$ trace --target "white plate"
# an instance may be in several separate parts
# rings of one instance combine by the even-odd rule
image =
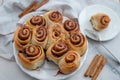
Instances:
[[[80,68],[84,65],[83,64],[85,61],[88,50],[88,47],[87,50],[84,56],[82,57],[80,66],[77,70],[72,73],[67,75],[61,74],[60,74],[56,76],[55,76],[57,72],[59,69],[56,65],[52,62],[45,61],[45,63],[40,69],[40,71],[34,70],[29,70],[23,67],[20,62],[18,58],[18,54],[17,56],[18,52],[16,48],[15,47],[13,43],[14,54],[16,62],[22,71],[23,71],[29,75],[35,78],[40,79],[50,80],[54,80],[61,79],[59,80],[67,78],[75,74],[75,72],[76,74],[78,70],[79,72]],[[23,24],[25,23],[26,19],[27,19],[32,16],[35,15],[41,15],[41,13],[39,12],[35,12],[28,14],[20,19],[18,22],[18,23]]]
[[[92,5],[87,7],[80,13],[79,18],[79,23],[81,27],[81,30],[85,33],[86,33],[85,30],[86,32],[85,28],[86,29],[93,32],[93,34],[94,34],[98,37],[96,37],[91,34],[89,34],[89,32],[86,34],[88,37],[94,40],[106,41],[114,38],[120,31],[120,20],[119,16],[115,13],[116,12],[111,9],[107,7],[100,5]],[[93,29],[92,24],[91,26],[90,20],[91,16],[99,12],[100,12],[107,14],[111,19],[111,21],[108,27],[108,28],[105,29],[99,32]],[[99,40],[98,38],[99,36]]]

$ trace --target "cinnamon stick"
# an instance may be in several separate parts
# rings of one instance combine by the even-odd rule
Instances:
[[[95,74],[92,78],[92,80],[96,80],[98,76],[102,70],[107,61],[107,59],[105,57],[98,69]]]
[[[104,56],[102,55],[100,55],[97,62],[94,66],[90,73],[90,77],[93,77],[95,74],[97,70],[101,64],[104,59]]]
[[[31,12],[34,11],[48,2],[50,0],[43,0],[43,1],[39,3],[38,4],[36,0],[34,1],[33,2],[33,3],[21,13],[19,15],[20,18],[26,14]]]
[[[92,68],[95,64],[99,56],[97,55],[96,55],[89,66],[84,75],[86,77],[90,75],[90,72]]]
[[[27,14],[28,10],[30,10],[33,6],[37,4],[37,1],[35,0],[30,4],[31,5],[27,7],[29,8],[27,8],[20,13],[19,16],[20,17],[24,16],[26,12]]]
[[[43,0],[43,1],[37,4],[34,8],[34,10],[35,10],[47,3],[49,0]]]

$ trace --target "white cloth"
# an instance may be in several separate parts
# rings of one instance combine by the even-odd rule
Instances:
[[[6,58],[10,58],[13,54],[12,47],[12,43],[11,41],[13,37],[13,35],[11,32],[14,32],[15,29],[13,29],[17,27],[15,26],[18,20],[19,20],[18,15],[21,11],[29,5],[32,0],[4,0],[5,4],[2,6],[0,6],[0,56],[2,56]],[[80,12],[84,7],[89,5],[92,4],[100,4],[105,5],[111,8],[117,12],[120,17],[120,7],[117,6],[120,6],[120,3],[118,3],[118,0],[50,0],[53,2],[52,4],[48,3],[40,8],[40,10],[43,9],[49,5],[49,9],[52,9],[52,6],[55,5],[54,2],[64,2],[69,4],[66,4],[71,6],[72,7],[67,7],[72,11],[73,8],[75,12],[76,14],[77,18]],[[33,78],[28,76],[21,71],[16,64],[12,62],[13,63],[0,59],[0,65],[1,63],[0,70],[0,80],[19,80],[23,79],[24,80],[37,80]],[[87,59],[84,65],[80,71],[81,72],[79,72],[73,76],[64,80],[77,80],[75,79],[82,80],[86,80],[90,79],[83,76],[84,73],[88,67],[88,66],[96,53],[105,53],[102,47],[101,52],[96,51],[96,49],[94,49],[94,44],[95,45],[99,48],[99,46],[96,42],[89,39],[88,39],[90,44],[89,47],[89,53],[87,57]],[[109,68],[109,66],[105,66],[98,78],[98,80],[119,80],[120,78],[117,74],[114,69]],[[114,50],[112,49],[116,48],[117,49],[119,50],[115,50],[112,52],[117,51],[114,53],[119,53],[120,51],[119,47],[120,45],[117,44],[119,41],[120,40],[116,37],[115,41],[111,41],[109,41],[107,47],[113,47],[108,49]],[[117,70],[120,70],[119,66],[115,66],[119,69]],[[9,34],[8,36],[4,34]],[[114,42],[117,43],[113,45]],[[111,46],[109,45],[111,42]],[[5,36],[1,36],[4,35],[5,35]],[[110,59],[112,60],[111,57]],[[117,65],[116,62],[115,64]],[[64,11],[66,11],[65,9]],[[92,47],[93,49],[91,49]],[[12,75],[11,73],[12,71]],[[22,1],[24,2],[21,2]],[[70,5],[71,4],[73,5]],[[17,8],[19,9],[16,9]],[[11,16],[12,15],[14,16]],[[116,47],[117,45],[117,48]]]
[[[0,7],[0,20],[1,18],[0,23],[0,46],[1,44],[0,49],[0,56],[7,58],[11,59],[10,58],[12,57],[13,53],[12,43],[14,32],[15,31],[17,26],[16,25],[17,21],[19,21],[18,14],[29,5],[30,5],[30,3],[34,0],[9,0],[8,2],[4,3],[2,7]],[[79,4],[74,2],[74,4],[72,4],[73,0],[69,1],[71,0],[61,1],[63,0],[50,0],[49,2],[37,10],[35,11],[40,11],[44,9],[46,10],[46,9],[48,10],[55,9],[59,10],[65,15],[71,18],[74,17],[78,17],[78,15],[80,11],[79,10],[82,8],[79,7],[79,9],[78,11],[77,9],[76,7],[77,7],[80,5],[77,5]],[[74,5],[73,8],[71,5]]]
[[[0,56],[7,58],[11,58],[11,57],[13,54],[12,42],[13,38],[13,34],[16,29],[17,26],[16,25],[17,21],[19,21],[18,14],[28,6],[33,0],[10,0],[8,1],[7,1],[3,4],[4,5],[0,7],[0,35]],[[118,4],[118,0],[114,0],[111,2],[108,0],[104,1],[104,0],[101,1],[102,0],[84,0],[86,1],[80,0],[49,0],[49,2],[41,7],[37,10],[35,11],[40,11],[44,9],[50,10],[51,9],[56,9],[61,11],[65,16],[72,17],[78,17],[81,10],[86,6],[92,4],[100,3],[102,4],[105,5],[107,4],[109,8],[110,6],[112,9],[116,9],[117,13],[118,12],[120,11],[118,8],[115,8],[119,6],[114,5],[113,7],[113,3],[114,3]],[[105,2],[104,3],[101,3],[103,1]],[[40,1],[42,0],[38,0]]]
[[[11,0],[11,1],[4,3],[3,6],[0,7],[0,20],[1,18],[0,23],[0,46],[1,44],[0,49],[0,56],[10,59],[12,57],[13,53],[12,43],[13,37],[13,32],[15,31],[16,27],[16,23],[19,19],[18,17],[18,13],[20,13],[23,8],[27,7],[27,5],[31,4],[29,3],[25,0],[22,2],[15,0]]]

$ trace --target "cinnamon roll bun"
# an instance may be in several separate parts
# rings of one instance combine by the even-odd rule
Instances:
[[[46,19],[49,25],[52,24],[58,23],[62,23],[63,17],[61,13],[58,11],[56,10],[52,10],[44,14],[44,16]]]
[[[65,74],[69,74],[75,71],[80,65],[80,61],[81,57],[79,55],[76,51],[71,50],[67,52],[64,56],[65,57],[61,57],[63,58],[59,61],[58,65],[61,73]]]
[[[87,40],[85,36],[81,33],[75,33],[71,34],[69,39],[67,41],[71,48],[72,49],[76,51],[81,55],[79,56],[83,56],[87,49]]]
[[[48,33],[46,32],[48,32],[46,28],[44,27],[42,27],[36,26],[33,30],[32,43],[38,45],[42,46],[42,48],[46,48],[45,47],[47,43],[48,37]]]
[[[47,27],[47,24],[45,18],[42,16],[36,15],[38,16],[34,16],[26,21],[27,26],[28,25],[32,28],[36,26],[42,26]]]
[[[93,15],[90,20],[90,21],[92,25],[95,30],[100,31],[108,27],[109,24],[111,20],[109,16],[106,14],[102,13],[98,13],[94,15]]]
[[[63,40],[61,39],[57,41],[49,47],[46,53],[47,59],[48,57],[48,60],[52,61],[56,64],[58,64],[59,60],[63,57],[63,55],[67,53],[69,49],[69,48],[68,44]]]
[[[64,29],[70,33],[75,32],[79,32],[80,31],[80,27],[79,27],[78,23],[72,20],[66,20],[64,23]]]
[[[65,39],[66,35],[69,35],[67,32],[66,33],[62,27],[62,25],[56,24],[53,25],[48,28],[49,33],[48,31],[49,35],[48,33],[48,39],[49,37],[46,47],[47,50],[49,46],[56,41],[61,38],[61,39]]]
[[[14,35],[14,39],[15,45],[18,50],[22,50],[23,49],[30,43],[32,36],[32,32],[31,28],[25,25],[20,26],[22,27],[18,27]]]
[[[30,69],[36,69],[40,67],[44,62],[45,58],[45,55],[43,50],[42,47],[35,45],[30,45],[26,47],[23,51],[18,53],[19,61],[20,59],[21,63],[25,68]]]

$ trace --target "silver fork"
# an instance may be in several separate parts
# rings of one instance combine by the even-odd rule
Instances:
[[[104,46],[102,47],[110,53],[110,54],[115,60],[119,65],[120,63],[120,59],[117,59],[119,58],[115,56],[107,47],[103,44],[98,36],[99,35],[95,32],[87,29],[85,29],[85,33],[88,34],[88,33],[94,36],[99,42],[101,46]]]
[[[119,58],[115,56],[107,47],[103,44],[98,36],[98,34],[96,32],[86,29],[85,30],[86,35],[88,33],[94,36],[99,42],[101,46],[104,46],[102,47],[110,53],[110,54],[115,60],[119,65],[120,63],[120,59],[117,59]],[[78,20],[78,18],[72,18],[72,20],[77,21],[75,22],[79,23]]]

